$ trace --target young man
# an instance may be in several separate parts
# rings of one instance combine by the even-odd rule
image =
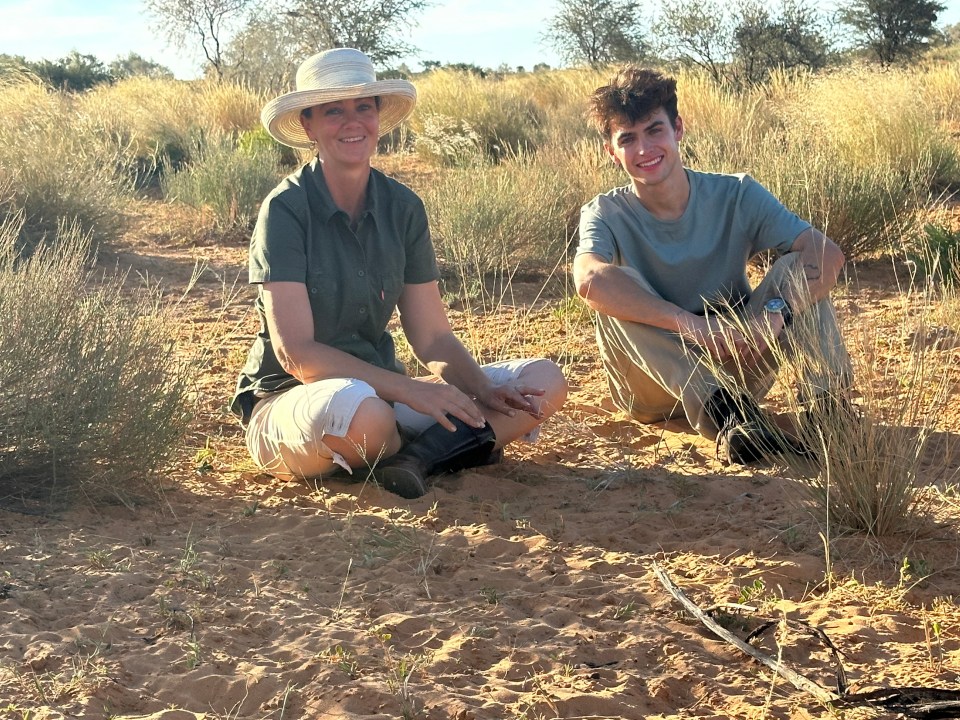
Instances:
[[[790,352],[811,352],[790,325],[802,315],[814,315],[821,371],[805,379],[804,398],[834,398],[851,383],[850,363],[827,295],[836,283],[845,258],[835,243],[789,210],[749,176],[698,172],[683,167],[679,146],[685,127],[677,109],[676,81],[652,70],[628,67],[591,96],[590,115],[613,162],[624,169],[631,183],[596,197],[581,209],[580,240],[572,271],[578,293],[598,313],[597,340],[614,402],[639,422],[655,422],[684,415],[699,434],[716,439],[728,462],[751,463],[789,451],[803,452],[804,448],[765,421],[755,399],[763,397],[773,383],[773,343]],[[750,287],[745,270],[751,257],[770,249],[780,255],[756,290]]]

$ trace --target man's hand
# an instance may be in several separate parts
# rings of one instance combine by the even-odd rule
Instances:
[[[746,367],[757,367],[761,364],[763,355],[779,337],[784,327],[782,315],[764,312],[763,316],[754,319],[742,330],[721,316],[711,315],[704,317],[695,316],[681,330],[681,336],[686,342],[704,349],[716,362],[725,362],[732,359]]]

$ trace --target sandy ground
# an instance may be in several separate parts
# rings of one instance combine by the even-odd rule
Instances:
[[[708,631],[670,596],[653,571],[656,562],[701,609],[736,602],[746,608],[720,607],[713,615],[741,638],[768,618],[776,622],[753,645],[829,692],[837,690],[838,668],[817,627],[837,649],[846,680],[855,691],[896,685],[960,689],[960,566],[956,525],[960,507],[950,473],[938,481],[931,516],[903,534],[879,540],[851,534],[827,537],[824,523],[810,514],[798,485],[779,468],[723,467],[711,446],[681,423],[641,426],[628,420],[610,405],[588,322],[551,304],[504,306],[490,319],[452,312],[459,331],[511,354],[550,355],[562,363],[572,388],[569,402],[535,445],[510,447],[503,464],[440,479],[426,497],[408,502],[368,484],[280,482],[258,473],[244,456],[240,431],[225,406],[253,329],[241,242],[212,243],[197,223],[190,244],[180,239],[184,224],[146,203],[134,210],[138,232],[100,259],[148,273],[176,294],[198,260],[208,263],[199,283],[183,304],[185,339],[206,349],[195,421],[184,454],[164,478],[161,499],[138,506],[85,506],[43,517],[0,510],[0,718],[54,718],[272,718],[419,718],[435,720],[572,718],[775,718],[894,717],[889,711],[832,709]],[[898,301],[889,268],[878,263],[859,267],[856,289],[837,292],[838,309],[873,323]],[[951,441],[960,424],[954,416],[942,439]],[[238,276],[237,296],[225,303]]]

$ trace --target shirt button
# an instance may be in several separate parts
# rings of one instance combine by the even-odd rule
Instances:
[[[361,270],[357,272],[359,277],[364,277],[365,275],[365,271]]]
[[[318,290],[316,287],[311,287],[310,290],[311,294],[317,294]]]
[[[355,333],[351,335],[351,337],[352,339],[357,340],[359,339],[357,334]]]
[[[367,310],[365,307],[361,307],[359,310],[360,314],[365,314]]]

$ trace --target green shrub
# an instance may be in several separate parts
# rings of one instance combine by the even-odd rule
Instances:
[[[237,149],[249,155],[254,155],[264,152],[278,154],[280,164],[289,167],[297,166],[300,162],[300,158],[296,149],[277,142],[262,125],[258,124],[255,128],[242,132],[239,136],[237,142]]]
[[[220,136],[207,141],[199,158],[175,173],[164,175],[161,185],[165,198],[199,208],[208,208],[213,212],[217,226],[222,229],[238,228],[245,229],[253,225],[259,205],[268,192],[276,186],[280,174],[278,170],[279,154],[275,148],[270,147],[248,150],[238,149],[228,136]]]
[[[550,271],[562,257],[573,235],[580,206],[584,200],[580,176],[574,173],[560,172],[549,161],[550,153],[544,154],[520,154],[499,164],[490,163],[481,167],[453,168],[440,175],[421,191],[430,216],[439,258],[449,268],[455,268],[454,275],[478,278],[491,273],[510,275],[517,271]]]
[[[149,295],[129,302],[121,295],[122,278],[91,283],[89,241],[76,227],[60,230],[54,244],[41,246],[28,258],[20,261],[16,245],[22,223],[9,220],[0,226],[0,383],[5,388],[5,401],[0,408],[0,504],[28,507],[68,500],[79,493],[94,498],[110,495],[128,502],[150,486],[153,475],[171,457],[186,429],[187,378],[185,365],[176,359],[170,319]]]
[[[956,286],[960,269],[960,232],[937,224],[929,223],[924,226],[921,237],[913,243],[907,254],[919,272],[929,281],[940,283],[951,288]]]

